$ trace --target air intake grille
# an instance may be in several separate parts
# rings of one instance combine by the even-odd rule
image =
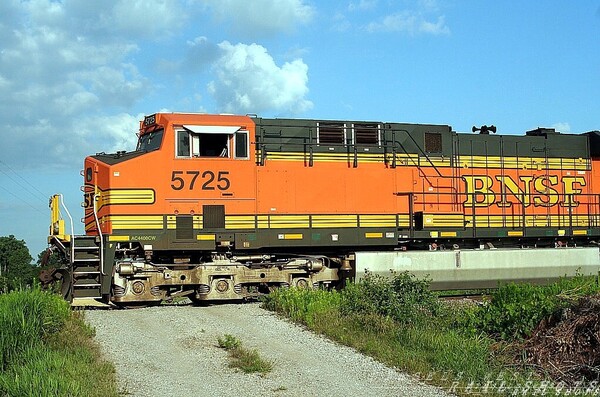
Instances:
[[[189,215],[176,216],[176,239],[194,239],[193,226],[193,217]]]
[[[221,229],[225,228],[225,210],[223,205],[203,205],[203,225],[204,229]]]
[[[438,133],[433,133],[425,133],[425,153],[442,153],[442,134]]]

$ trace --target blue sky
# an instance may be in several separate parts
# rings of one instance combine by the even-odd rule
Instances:
[[[577,133],[600,129],[600,0],[548,1],[425,0],[407,1],[364,0],[340,1],[277,0],[1,0],[0,7],[0,111],[3,142],[0,146],[0,236],[12,234],[26,241],[34,258],[44,248],[49,224],[48,197],[62,192],[75,219],[76,230],[82,232],[81,179],[79,172],[86,154],[134,148],[139,118],[158,111],[252,113],[264,116],[388,121],[449,124],[457,131],[466,132],[474,125],[495,124],[502,134],[519,134],[539,126],[553,127],[563,132]]]

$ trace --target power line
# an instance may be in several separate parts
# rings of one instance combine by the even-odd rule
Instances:
[[[1,190],[2,189],[14,197],[18,200],[25,204],[26,204],[34,210],[40,213],[45,214],[45,211],[43,211],[30,203],[29,202],[22,199],[16,195],[11,191],[0,185]]]
[[[36,195],[40,198],[45,201],[48,199],[48,196],[42,192],[36,187],[25,179],[9,166],[5,163],[0,160],[0,164],[4,165],[18,177],[33,189],[32,190],[22,184],[6,172],[0,168],[0,172],[1,172],[18,185],[29,193]]]

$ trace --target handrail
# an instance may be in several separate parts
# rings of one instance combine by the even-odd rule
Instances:
[[[97,213],[97,209],[96,204],[100,196],[94,195],[93,206],[93,212],[98,234],[100,240],[99,253],[99,258],[100,262],[99,266],[102,277],[106,275],[104,272],[103,268],[104,264],[103,259],[103,238]]]
[[[60,202],[63,208],[68,216],[70,224],[71,248],[70,260],[72,264],[74,260],[74,246],[75,242],[74,233],[74,229],[73,220],[71,215],[68,209],[64,203],[64,198],[62,194],[59,194]]]

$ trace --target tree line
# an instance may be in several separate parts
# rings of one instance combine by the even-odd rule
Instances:
[[[44,250],[38,254],[37,262],[35,264],[28,248],[24,240],[19,240],[13,235],[8,236],[0,236],[0,293],[4,293],[21,288],[31,286],[36,282],[41,269],[40,265]]]

